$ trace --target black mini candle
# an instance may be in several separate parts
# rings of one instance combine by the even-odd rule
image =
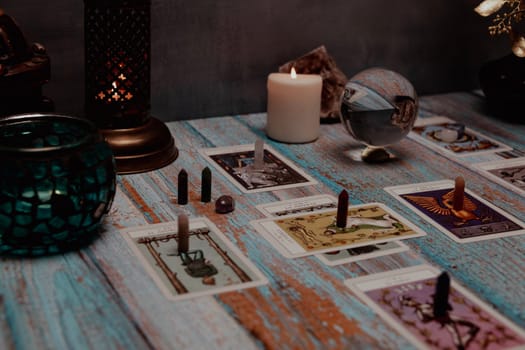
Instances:
[[[448,303],[450,284],[450,279],[447,273],[443,272],[437,278],[433,304],[433,312],[435,318],[441,318],[446,316],[448,309]]]
[[[182,204],[183,205],[188,203],[188,176],[187,172],[183,169],[179,172],[178,177],[178,204]]]
[[[201,202],[210,202],[211,200],[212,177],[212,175],[211,170],[207,167],[206,167],[202,170],[201,179]]]
[[[336,224],[338,228],[346,228],[347,223],[348,207],[349,197],[347,191],[343,189],[340,193],[338,199],[338,204],[336,220]]]

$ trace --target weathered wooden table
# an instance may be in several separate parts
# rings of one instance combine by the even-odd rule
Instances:
[[[321,125],[321,138],[313,144],[295,145],[267,142],[318,180],[318,185],[263,193],[243,194],[221,175],[213,173],[213,200],[221,194],[232,194],[236,200],[236,211],[226,215],[215,214],[213,203],[200,203],[200,172],[207,164],[198,152],[198,148],[253,143],[257,137],[264,138],[265,114],[255,114],[168,123],[180,152],[179,158],[170,166],[146,174],[119,176],[117,194],[110,214],[106,217],[101,237],[81,251],[35,259],[2,258],[0,288],[0,349],[250,349],[257,348],[280,349],[408,349],[413,347],[361,302],[343,284],[344,279],[425,263],[447,270],[455,279],[521,327],[525,327],[525,235],[459,245],[415,215],[383,190],[384,186],[454,178],[459,174],[468,180],[468,188],[520,219],[525,221],[525,199],[461,165],[433,152],[407,138],[389,148],[401,160],[383,165],[368,165],[350,159],[344,152],[361,146],[349,137],[341,124]],[[315,256],[290,260],[284,258],[247,223],[263,217],[253,206],[257,204],[324,193],[337,195],[342,188],[349,190],[352,204],[376,201],[385,203],[427,232],[427,236],[406,241],[411,251],[334,267],[324,266]],[[218,295],[174,302],[166,299],[142,268],[118,229],[173,220],[181,213],[210,218],[270,280],[266,286]],[[483,97],[468,93],[455,93],[421,98],[420,115],[444,114],[515,148],[525,150],[525,127],[507,124],[485,116]],[[195,181],[190,184],[190,204],[183,206],[175,203],[177,175],[183,167]]]

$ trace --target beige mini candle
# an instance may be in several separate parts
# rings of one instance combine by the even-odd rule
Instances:
[[[267,83],[268,94],[267,107],[267,119],[266,132],[269,137],[275,140],[288,143],[305,143],[314,141],[319,137],[322,79],[320,75],[296,74],[293,68],[291,74],[281,73],[273,73],[269,75]]]

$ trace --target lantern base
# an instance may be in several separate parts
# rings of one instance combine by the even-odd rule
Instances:
[[[176,148],[174,140],[169,130],[165,124],[156,118],[150,117],[146,123],[138,127],[123,129],[100,129],[101,134],[105,137],[113,152],[116,163],[117,174],[129,174],[145,172],[155,170],[165,166],[173,162],[178,156],[178,149]]]

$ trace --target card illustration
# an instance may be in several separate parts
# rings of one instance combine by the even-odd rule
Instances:
[[[202,149],[201,152],[218,170],[226,176],[240,189],[244,192],[259,192],[301,186],[312,185],[317,183],[314,179],[306,174],[284,157],[267,145],[264,145],[263,162],[261,166],[254,165],[254,158],[255,154],[254,150],[255,144]]]
[[[189,247],[187,253],[178,253],[178,242],[177,223],[169,223],[157,224],[125,230],[127,241],[150,275],[165,295],[170,299],[174,300],[218,293],[251,287],[267,283],[266,279],[250,261],[246,259],[238,249],[226,239],[220,231],[208,220],[204,218],[199,218],[190,220]]]
[[[481,151],[498,149],[499,145],[491,140],[467,131],[456,141],[450,143],[442,141],[436,136],[444,129],[454,129],[458,128],[460,124],[454,123],[442,123],[440,124],[414,127],[412,131],[448,150],[457,154]]]
[[[357,247],[420,236],[425,235],[418,228],[405,221],[387,207],[379,203],[368,204],[349,207],[346,227],[342,228],[336,226],[336,217],[337,211],[332,209],[315,211],[310,213],[290,215],[278,218],[265,219],[253,221],[252,225],[283,254],[288,257],[296,257]]]
[[[477,164],[476,167],[479,172],[498,183],[524,196],[525,196],[525,158],[520,158],[518,159],[506,160],[495,162],[489,162]]]
[[[387,242],[340,250],[316,255],[317,258],[327,265],[332,266],[369,259],[397,253],[409,250],[409,247],[400,241],[391,241]]]
[[[382,243],[340,250],[316,255],[317,258],[327,265],[332,266],[383,256],[409,250],[409,246],[397,241],[391,241]],[[256,208],[268,217],[280,217],[286,215],[312,212],[317,210],[328,209],[337,207],[337,198],[331,195],[322,194],[300,198],[269,203],[258,205]]]
[[[305,213],[324,209],[337,208],[337,198],[331,195],[322,194],[320,195],[316,195],[268,203],[256,205],[256,208],[267,217],[278,217],[292,214]]]
[[[433,268],[423,265],[344,281],[346,285],[356,292],[362,299],[385,319],[419,348],[432,349],[515,349],[525,346],[525,335],[520,329],[494,311],[471,293],[452,282],[448,299],[448,309],[443,317],[435,317],[433,307],[437,273]]]
[[[455,157],[464,157],[487,153],[492,153],[510,151],[513,149],[503,144],[480,133],[474,131],[448,118],[438,116],[419,120],[416,124],[409,135],[413,139],[422,143],[437,151],[451,155]],[[444,130],[463,130],[458,134],[460,135],[457,140],[451,142],[443,141],[439,136]]]
[[[465,191],[462,209],[457,210],[453,208],[454,187],[453,183],[448,181],[384,188],[386,191],[392,194],[398,199],[407,204],[419,215],[427,219],[442,231],[457,242],[469,242],[478,240],[525,233],[525,225],[515,218],[496,207],[467,190]]]
[[[505,151],[498,153],[498,157],[499,156],[504,159],[508,159],[523,158],[525,157],[525,152],[522,151],[517,149],[513,149],[509,151]]]

